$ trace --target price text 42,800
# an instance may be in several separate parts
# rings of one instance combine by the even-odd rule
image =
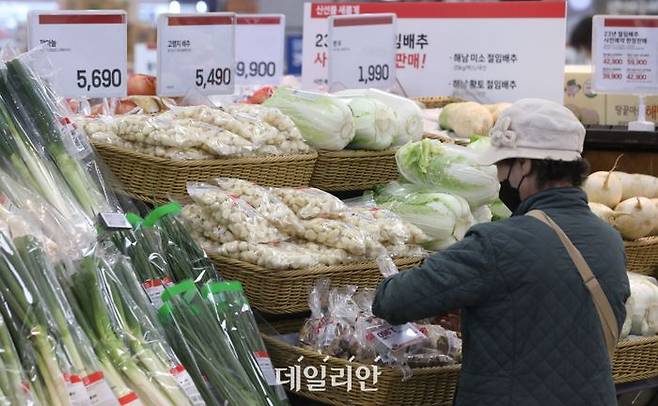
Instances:
[[[231,84],[232,77],[230,68],[211,68],[206,72],[202,69],[196,69],[195,80],[196,86],[205,89],[209,86],[226,86]]]
[[[77,86],[81,89],[89,91],[93,88],[101,88],[120,87],[122,83],[122,73],[120,69],[94,69],[89,72],[83,69],[84,70],[77,70]]]

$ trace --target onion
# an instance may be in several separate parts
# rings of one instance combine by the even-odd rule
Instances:
[[[595,215],[603,220],[610,225],[611,219],[614,215],[614,211],[606,205],[599,203],[593,202],[589,202],[589,206],[591,210]]]
[[[644,237],[650,234],[654,228],[655,218],[658,214],[655,204],[650,199],[643,197],[635,197],[623,201],[615,207],[615,212],[611,220],[616,229],[620,232],[623,238],[629,240],[633,240]]]
[[[147,95],[156,96],[156,78],[152,76],[148,75],[138,74],[134,74],[129,77],[127,87],[128,95]]]

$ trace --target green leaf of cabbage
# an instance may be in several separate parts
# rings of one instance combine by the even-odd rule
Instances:
[[[398,170],[407,181],[419,185],[431,186],[434,191],[454,194],[465,198],[471,207],[475,208],[491,203],[497,198],[500,185],[497,178],[495,166],[481,166],[476,163],[476,152],[464,147],[452,144],[443,144],[437,140],[425,139],[418,142],[407,144],[400,148],[396,155]]]

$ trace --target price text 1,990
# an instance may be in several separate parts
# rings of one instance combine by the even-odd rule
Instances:
[[[77,70],[77,86],[81,89],[88,91],[92,89],[101,88],[120,87],[122,83],[122,73],[120,69],[94,69],[89,72],[86,70]]]
[[[210,68],[207,72],[202,69],[196,69],[195,80],[196,86],[205,89],[210,86],[226,86],[231,84],[231,68]]]
[[[377,65],[359,66],[359,77],[358,81],[366,84],[370,82],[379,81],[384,81],[389,79],[389,74],[390,70],[389,65],[385,64]]]
[[[236,64],[236,76],[243,78],[256,77],[273,77],[276,73],[276,66],[274,62],[261,62],[253,61],[247,64],[241,61]]]

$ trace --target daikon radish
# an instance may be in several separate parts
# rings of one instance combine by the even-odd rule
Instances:
[[[630,198],[639,196],[652,198],[653,197],[658,197],[658,178],[650,175],[640,174],[630,174],[628,173],[615,171],[615,174],[620,178],[622,185],[622,201]]]
[[[623,201],[616,206],[615,211],[611,220],[613,225],[621,234],[624,239],[633,240],[647,236],[654,230],[655,218],[658,214],[655,204],[650,199],[643,197],[635,197]]]
[[[622,199],[622,185],[621,181],[614,171],[622,155],[619,155],[610,171],[598,171],[589,175],[582,187],[587,194],[589,202],[601,203],[613,209]]]
[[[614,211],[609,207],[603,204],[594,202],[589,202],[589,206],[592,212],[598,217],[610,224],[611,223],[611,219],[614,215]]]

